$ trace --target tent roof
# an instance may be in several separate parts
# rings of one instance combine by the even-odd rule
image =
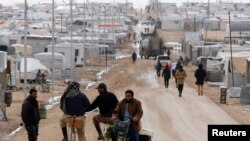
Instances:
[[[42,64],[41,64],[39,60],[32,58],[27,58],[27,72],[30,72],[35,71],[40,69],[41,70],[48,70],[49,72],[49,69]],[[21,58],[21,72],[24,72],[24,65],[25,59],[23,58]]]
[[[233,57],[239,57],[250,58],[250,51],[243,51],[239,52],[233,52]],[[218,55],[216,56],[223,58],[230,58],[231,54],[230,52],[218,52]]]

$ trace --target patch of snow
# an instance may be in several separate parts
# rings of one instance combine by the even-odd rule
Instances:
[[[156,72],[152,70],[142,73],[139,77],[137,77],[138,80],[142,80],[144,82],[151,88],[159,88],[160,86],[158,79],[157,77],[156,79]]]
[[[105,75],[103,74],[108,73],[111,68],[106,68],[104,69],[98,73],[96,75],[98,80],[101,80],[102,79],[102,75]]]
[[[19,126],[18,128],[13,131],[9,134],[5,136],[3,140],[7,140],[13,136],[23,128],[23,126]]]
[[[86,90],[89,90],[91,86],[92,87],[96,82],[89,82],[86,87]]]

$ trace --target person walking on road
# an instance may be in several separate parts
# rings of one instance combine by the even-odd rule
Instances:
[[[64,137],[62,141],[68,141],[67,130],[66,123],[65,121],[69,119],[74,118],[73,120],[77,120],[81,123],[81,127],[79,128],[77,128],[78,140],[81,141],[86,141],[85,132],[85,113],[86,109],[90,106],[90,104],[89,100],[85,94],[80,91],[80,84],[77,82],[73,81],[69,81],[68,84],[68,86],[65,91],[61,99],[60,107],[64,113],[61,119],[60,118],[60,123],[62,131]]]
[[[129,120],[130,122],[130,124],[128,132],[130,139],[129,141],[139,141],[139,132],[141,129],[141,120],[143,113],[142,107],[140,101],[134,98],[134,92],[131,90],[126,90],[125,93],[125,98],[119,102],[117,107],[115,110],[115,114],[114,118],[119,120],[121,121],[125,121]],[[116,127],[114,124],[114,128]]]
[[[37,90],[33,88],[29,91],[29,95],[24,101],[22,105],[21,116],[23,122],[28,135],[28,141],[37,141],[38,132],[39,128],[40,115],[39,111],[39,107],[37,99]]]
[[[162,65],[160,61],[158,60],[156,67],[157,75],[159,78],[161,74]]]
[[[203,88],[204,80],[206,76],[206,72],[203,68],[203,66],[204,65],[200,64],[199,63],[198,68],[195,72],[196,84],[198,88],[198,96],[203,95]]]
[[[167,63],[162,73],[162,77],[164,77],[164,82],[165,88],[168,88],[169,84],[169,80],[171,77],[171,71],[168,64]]]
[[[112,123],[112,115],[118,103],[118,100],[116,96],[112,93],[107,91],[107,89],[106,84],[102,83],[100,83],[97,88],[100,95],[98,95],[87,110],[87,111],[91,111],[97,108],[98,106],[99,110],[99,114],[95,115],[93,118],[93,122],[96,129],[98,133],[99,134],[97,139],[99,140],[103,140],[104,138],[102,131],[101,132],[100,122],[103,123],[108,124]]]
[[[131,34],[129,31],[128,36],[128,40],[130,40]]]
[[[136,32],[134,32],[133,35],[133,40],[136,40]]]
[[[170,49],[167,50],[167,54],[170,58],[171,51],[170,53]]]
[[[180,66],[179,69],[176,70],[176,72],[175,76],[177,80],[178,91],[179,93],[179,97],[182,97],[182,93],[184,85],[184,82],[187,75],[186,76],[186,71],[184,70],[182,66]]]
[[[132,58],[134,64],[136,62],[137,56],[136,52],[135,51],[132,53]]]
[[[172,74],[175,79],[176,88],[178,88],[177,80],[176,75],[176,71],[180,68],[181,64],[181,63],[182,62],[178,61],[175,67],[172,71]]]

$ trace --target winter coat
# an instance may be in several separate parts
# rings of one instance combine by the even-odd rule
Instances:
[[[183,69],[178,69],[176,72],[175,76],[177,80],[177,84],[179,85],[180,84],[184,84],[185,79],[187,75],[186,74],[185,70]]]
[[[132,122],[131,120],[133,130],[137,131],[138,133],[141,129],[141,119],[143,114],[142,105],[141,107],[141,102],[138,100],[134,98],[133,98],[131,102],[130,104],[129,102],[128,111],[131,116],[132,120]],[[116,108],[115,113],[116,113],[115,115],[117,119],[122,120],[123,120],[126,106],[126,101],[124,98],[123,100],[119,102],[117,107]]]
[[[138,55],[134,52],[132,55],[132,59],[135,60],[136,60],[137,56]]]
[[[85,94],[81,93],[78,94],[71,97],[67,95],[65,99],[66,109],[67,112],[66,113],[67,115],[76,116],[82,116],[84,115],[86,110],[90,105],[90,104],[89,100]]]
[[[165,68],[162,73],[162,76],[166,79],[170,79],[171,77],[171,73],[170,69],[166,68],[168,69]]]
[[[170,56],[171,53],[169,49],[167,52],[168,57],[169,56]]]
[[[204,80],[206,76],[206,71],[203,69],[197,69],[195,73],[196,80],[196,84],[199,85],[203,85],[204,84]]]
[[[87,111],[91,111],[98,107],[101,115],[105,117],[112,117],[112,113],[113,113],[117,105],[118,101],[117,97],[112,93],[105,91],[107,92],[102,92],[101,94],[96,97],[96,98],[87,110]]]
[[[25,125],[26,126],[34,125],[38,125],[40,120],[40,116],[38,103],[36,99],[30,96],[28,96],[24,101],[22,105],[21,117],[23,122]]]

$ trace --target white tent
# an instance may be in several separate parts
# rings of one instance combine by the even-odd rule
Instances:
[[[7,52],[1,51],[0,52],[0,72],[5,71],[3,70],[7,68]]]
[[[31,79],[32,80],[36,78],[36,75],[39,69],[42,71],[48,71],[49,73],[49,69],[42,64],[41,64],[39,60],[32,58],[27,58],[27,79]],[[24,62],[25,62],[23,57],[21,60],[21,79],[24,79],[24,67],[25,69]]]
[[[52,67],[52,63],[54,63],[54,69],[58,69],[62,70],[68,65],[66,65],[66,61],[65,56],[60,53],[54,53],[54,61],[52,58],[52,52],[41,52],[43,53],[38,53],[34,54],[34,58],[40,60],[40,62],[48,68],[51,68],[52,70],[53,65]]]

